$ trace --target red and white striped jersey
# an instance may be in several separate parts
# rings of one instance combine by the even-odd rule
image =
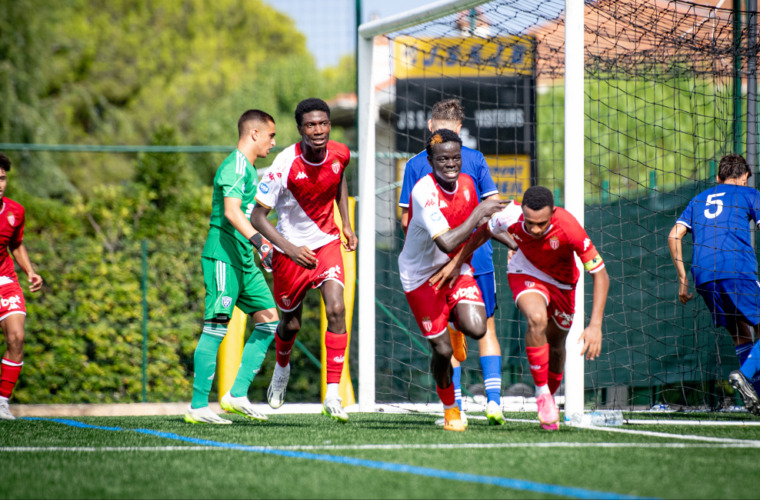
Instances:
[[[277,155],[273,163],[267,170],[259,183],[255,201],[262,206],[276,209],[278,217],[277,230],[291,243],[296,246],[307,246],[310,250],[315,250],[340,237],[340,230],[334,222],[334,205],[342,177],[350,159],[350,152],[347,146],[333,141],[328,141],[326,158],[319,164],[310,163],[303,158],[300,142],[289,147]]]

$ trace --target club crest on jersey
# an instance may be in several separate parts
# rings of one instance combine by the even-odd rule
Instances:
[[[227,296],[223,296],[221,301],[222,305],[224,308],[228,308],[231,304],[232,300],[231,297]]]
[[[560,247],[560,243],[558,237],[554,236],[550,238],[549,243],[550,247],[554,250],[556,250]]]
[[[426,316],[427,317],[424,317],[422,321],[422,325],[426,332],[430,333],[432,329],[433,324],[430,318]]]
[[[8,223],[9,223],[11,227],[15,227],[15,223],[16,223],[15,217],[13,213],[9,213],[7,217]]]
[[[291,300],[286,296],[282,296],[281,300],[286,307],[289,307],[291,304]]]
[[[340,170],[340,162],[336,160],[334,160],[331,165],[332,171],[335,173],[333,174],[338,174]]]
[[[525,281],[525,286],[529,288],[531,288],[535,287],[535,283],[531,281]]]
[[[467,202],[471,201],[470,200],[470,194],[469,190],[464,190],[463,194]]]

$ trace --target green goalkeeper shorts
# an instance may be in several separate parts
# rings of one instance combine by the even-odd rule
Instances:
[[[205,320],[231,318],[235,305],[246,314],[250,314],[260,311],[275,308],[275,303],[271,292],[259,268],[254,268],[250,271],[244,271],[222,261],[203,257],[202,264],[206,292],[205,297]]]

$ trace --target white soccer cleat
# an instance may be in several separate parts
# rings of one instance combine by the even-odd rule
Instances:
[[[325,400],[322,410],[322,414],[329,416],[334,420],[342,423],[346,423],[349,418],[347,414],[342,406],[340,398],[335,398],[337,399]]]
[[[220,405],[223,410],[241,415],[248,419],[256,421],[267,421],[269,417],[255,409],[246,396],[237,397],[233,397],[229,391],[221,398]]]
[[[11,412],[9,407],[9,403],[8,398],[0,397],[0,420],[14,420],[15,418]]]
[[[268,404],[275,409],[280,408],[284,403],[285,395],[290,373],[290,363],[284,368],[280,367],[276,365],[267,393]]]
[[[194,409],[190,405],[184,416],[184,420],[189,423],[200,424],[219,424],[221,425],[232,424],[232,421],[220,417],[207,406],[199,409]]]
[[[488,420],[489,425],[494,425],[498,426],[505,425],[506,423],[505,419],[500,406],[496,401],[488,401],[486,409],[486,416]]]

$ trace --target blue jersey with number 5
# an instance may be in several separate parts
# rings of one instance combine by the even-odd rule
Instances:
[[[751,243],[754,232],[750,228],[750,220],[757,222],[760,215],[760,193],[754,188],[729,184],[719,184],[694,197],[677,221],[692,231],[693,249],[691,270],[696,285],[722,279],[746,279],[757,280],[757,260]]]

